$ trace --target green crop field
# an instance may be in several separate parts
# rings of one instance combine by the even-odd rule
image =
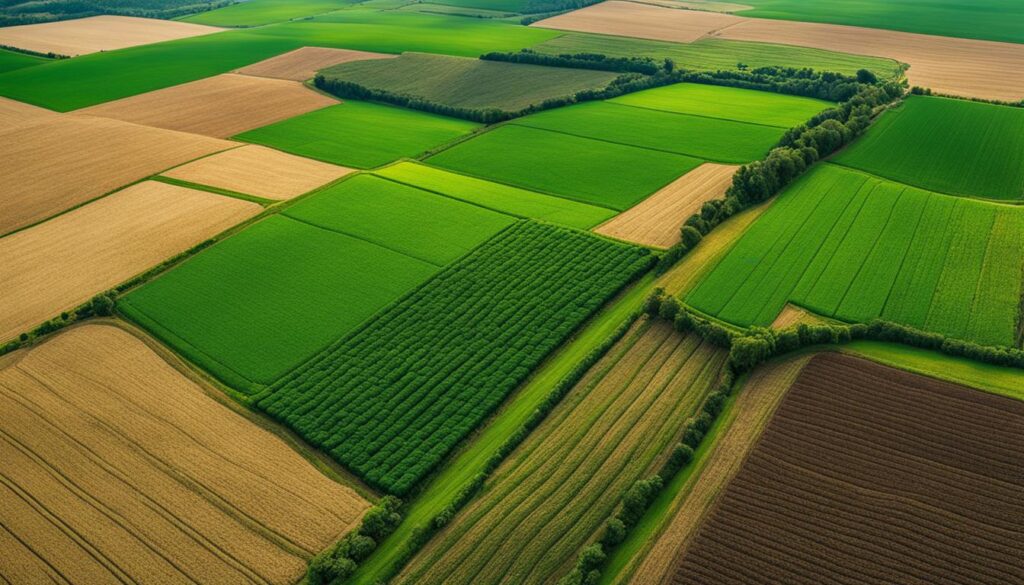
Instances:
[[[705,279],[687,295],[686,301],[701,311],[742,326],[770,324],[788,301],[823,315],[850,321],[866,321],[878,317],[982,344],[1013,345],[1022,290],[1021,273],[1024,262],[1024,208],[946,196],[873,177],[827,163],[792,185],[766,213],[756,222]]]
[[[1024,5],[1016,0],[973,0],[966,2],[955,0],[865,0],[834,2],[810,2],[803,0],[743,0],[742,4],[751,5],[754,9],[737,12],[740,16],[829,23],[895,30],[944,36],[960,37],[1020,43],[1024,41]]]
[[[285,210],[284,214],[293,219],[364,240],[441,267],[465,254],[491,236],[514,222],[513,217],[371,175],[358,175],[322,191]]]
[[[602,88],[618,76],[614,73],[600,71],[510,63],[418,53],[406,53],[395,59],[358,61],[346,63],[321,71],[324,77],[355,83],[366,88],[413,96],[427,101],[454,107],[474,109],[494,109],[516,112],[549,99],[570,96],[581,90]]]
[[[520,12],[525,9],[530,4],[531,0],[433,0],[435,3],[463,8],[472,8],[504,11],[509,12]]]
[[[903,73],[896,60],[785,45],[706,38],[690,43],[678,43],[581,33],[568,33],[531,47],[534,51],[551,54],[596,53],[619,57],[641,56],[661,60],[669,57],[681,68],[701,71],[734,70],[740,62],[751,68],[769,66],[780,66],[811,69],[853,75],[860,69],[868,69],[881,78],[896,79]]]
[[[702,164],[702,160],[681,155],[623,145],[515,125],[506,125],[458,144],[427,159],[429,164],[500,182],[619,210],[627,209],[677,177]]]
[[[0,49],[0,74],[25,68],[44,64],[50,62],[50,60],[40,57],[33,56],[18,52]]]
[[[482,494],[420,553],[396,582],[403,585],[543,583],[552,576],[566,573],[580,549],[594,538],[619,505],[622,495],[635,480],[643,479],[677,442],[688,419],[696,414],[705,396],[712,390],[727,353],[692,335],[677,334],[668,323],[645,323],[621,340],[588,374],[495,473],[482,490]]]
[[[348,100],[343,103],[311,112],[235,136],[237,140],[270,146],[291,153],[332,163],[359,168],[369,168],[388,163],[403,157],[413,157],[450,141],[475,129],[480,126],[472,122],[391,106]]]
[[[743,122],[781,127],[787,129],[805,122],[817,113],[833,105],[829,102],[817,99],[737,88],[687,83],[681,83],[624,95],[608,101],[614,103],[678,113],[732,120]]]
[[[472,203],[490,209],[520,217],[538,219],[580,229],[588,229],[613,217],[615,212],[606,208],[590,205],[471,177],[412,162],[403,162],[374,171],[375,174],[398,182]]]
[[[651,255],[644,249],[618,244],[585,233],[522,220],[381,313],[354,334],[343,338],[271,386],[256,404],[373,484],[394,493],[404,494],[503,401],[542,359],[560,344],[607,299],[650,265]]]
[[[835,162],[894,180],[932,190],[952,194],[1006,200],[1024,199],[1024,109],[936,97],[911,96],[897,109],[887,112],[867,134],[835,158]]]
[[[118,305],[121,310],[176,349],[240,390],[247,391],[252,385],[269,383],[435,273],[437,266],[368,242],[277,215],[266,219],[198,255],[173,270],[126,296]]]
[[[181,19],[190,23],[228,27],[248,27],[276,23],[338,10],[354,4],[356,0],[246,0],[246,1],[215,10],[192,15]]]
[[[608,102],[587,102],[568,107],[550,110],[515,120],[514,124],[690,156],[719,162],[743,163],[762,158],[778,141],[785,132],[782,128],[700,116],[693,116]]]

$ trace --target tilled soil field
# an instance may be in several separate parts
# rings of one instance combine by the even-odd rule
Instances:
[[[673,583],[958,583],[1018,583],[1024,581],[1024,538],[1024,403],[894,369],[851,356],[824,354],[815,357],[798,378],[750,456],[676,568]]]
[[[43,53],[51,52],[62,55],[71,56],[81,55],[221,32],[221,28],[167,20],[111,15],[101,15],[92,17],[0,28],[0,44]]]
[[[343,63],[362,60],[394,58],[398,55],[393,55],[353,50],[317,47],[302,47],[302,48],[258,62],[235,71],[235,73],[253,76],[299,81],[303,81],[314,77],[317,71],[326,68]]]

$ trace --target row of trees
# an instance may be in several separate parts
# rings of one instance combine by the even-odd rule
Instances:
[[[386,496],[366,512],[359,527],[345,536],[331,547],[312,558],[307,566],[307,580],[310,585],[328,585],[341,582],[355,572],[359,563],[366,559],[376,548],[377,544],[396,529],[402,520],[400,513],[402,501],[393,496]]]
[[[675,70],[675,63],[670,59],[666,59],[660,63],[649,57],[610,57],[599,53],[553,54],[542,53],[529,49],[523,49],[518,52],[493,52],[482,55],[480,59],[484,60],[567,68],[595,70],[625,73],[629,72],[653,75],[661,71],[670,73]]]
[[[44,2],[33,0],[4,0],[0,5],[0,26],[8,26],[74,19],[106,14],[152,18],[171,19],[193,13],[206,11],[233,4],[235,0],[48,0]]]

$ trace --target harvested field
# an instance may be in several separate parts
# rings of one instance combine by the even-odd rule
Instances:
[[[675,9],[628,2],[610,1],[541,21],[532,26],[688,43],[703,37],[782,44],[891,58],[911,65],[907,75],[911,84],[927,87],[939,92],[1013,101],[1024,98],[1024,77],[1019,74],[1024,58],[1024,44],[962,39],[848,26],[750,18],[700,11]]]
[[[0,303],[4,308],[0,321],[0,341],[9,339],[176,254],[260,212],[260,205],[236,199],[152,181],[147,181],[130,187],[49,221],[0,239],[0,257],[5,259],[0,265]]]
[[[779,313],[769,327],[777,329],[782,329],[796,325],[803,324],[818,324],[827,323],[827,321],[802,308],[792,304],[787,303]]]
[[[39,221],[172,166],[232,147],[233,143],[201,136],[136,125],[119,121],[85,116],[45,116],[0,130],[0,159],[4,162],[0,171],[0,235]]]
[[[706,454],[694,462],[694,468],[671,502],[669,512],[663,519],[664,525],[645,553],[636,555],[621,577],[637,585],[650,585],[670,582],[675,563],[692,539],[701,523],[713,506],[722,490],[736,474],[787,391],[811,357],[803,356],[764,365],[758,368],[743,385],[731,409],[723,414],[724,420],[717,440]]]
[[[812,583],[830,582],[883,583],[1017,583],[1022,579],[1020,559],[1024,557],[1024,502],[1024,406],[1022,402],[886,367],[858,358],[831,353],[815,356],[800,374],[754,448],[674,570],[671,582],[729,584],[759,582]]]
[[[0,97],[0,127],[8,129],[15,125],[45,117],[57,115],[56,113],[49,110],[21,102]]]
[[[335,104],[335,100],[307,88],[298,82],[232,74],[224,74],[91,107],[79,112],[150,126],[223,138]]]
[[[680,240],[680,226],[685,219],[700,210],[701,205],[708,200],[722,197],[731,183],[733,173],[737,170],[737,166],[705,163],[660,190],[639,204],[598,227],[594,231],[601,234],[650,246],[668,248]]]
[[[0,28],[0,44],[38,52],[69,56],[81,55],[216,33],[224,29],[168,20],[108,15],[103,15],[86,18]]]
[[[165,172],[163,176],[271,199],[289,199],[305,193],[355,171],[348,168],[299,157],[261,146],[249,145],[203,158]]]
[[[621,497],[633,482],[654,474],[679,438],[688,419],[698,411],[705,395],[712,390],[725,359],[725,352],[701,340],[698,336],[679,334],[668,322],[642,322],[595,365],[519,448],[495,472],[479,496],[430,542],[398,579],[398,583],[432,584],[553,583],[571,567],[579,550],[591,540],[620,503]]]
[[[394,58],[396,55],[353,50],[317,47],[302,47],[302,48],[238,69],[235,73],[253,76],[302,81],[313,78],[318,70],[344,63],[356,61]]]
[[[353,490],[327,478],[281,440],[220,403],[154,353],[143,341],[122,329],[106,325],[85,325],[65,332],[35,348],[17,353],[0,373],[0,505],[1,581],[18,583],[37,582],[46,574],[73,583],[292,583],[304,574],[307,560],[356,524],[369,504]]]

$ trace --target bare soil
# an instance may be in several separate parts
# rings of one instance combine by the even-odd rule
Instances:
[[[288,154],[264,146],[248,145],[200,159],[165,172],[164,176],[265,198],[282,200],[298,196],[353,172],[354,169],[321,162]]]
[[[60,55],[75,56],[221,32],[222,28],[167,20],[108,15],[45,23],[0,28],[0,44],[43,53],[51,52]]]
[[[60,574],[62,582],[85,583],[295,583],[304,573],[306,560],[354,526],[369,504],[349,488],[328,479],[282,441],[214,400],[125,330],[107,325],[87,325],[70,329],[38,347],[20,352],[17,360],[0,371],[0,502],[0,540],[5,546],[0,559],[0,578],[17,583],[27,574]]]
[[[98,105],[77,112],[150,126],[223,138],[338,103],[333,99],[309,89],[299,82],[233,74],[224,74]]]
[[[1024,575],[1019,559],[1024,558],[1024,430],[1024,402],[909,373],[850,356],[828,353],[815,356],[797,379],[748,458],[676,567],[672,582],[728,584],[758,582],[813,583],[1019,583]]]
[[[0,239],[0,283],[0,307],[0,340],[7,340],[119,283],[260,212],[261,206],[247,201],[150,181],[137,184],[41,224]]]
[[[815,314],[800,307],[787,303],[780,312],[770,326],[776,329],[783,329],[792,326],[802,324],[822,324],[827,323],[827,320]]]
[[[666,186],[637,205],[595,228],[595,232],[644,245],[665,248],[672,246],[680,240],[680,225],[692,214],[699,211],[704,202],[723,196],[739,166],[705,163]]]
[[[364,60],[393,58],[399,55],[378,53],[354,50],[314,47],[304,47],[254,64],[235,71],[236,73],[254,76],[299,81],[303,81],[314,77],[317,71],[343,63]]]
[[[678,9],[618,0],[611,0],[535,22],[531,25],[536,27],[622,36],[686,43],[693,42],[717,30],[744,20],[740,17],[720,13]]]
[[[6,98],[0,96],[0,127],[8,129],[16,125],[46,117],[55,116],[60,115],[49,110],[28,104]]]

